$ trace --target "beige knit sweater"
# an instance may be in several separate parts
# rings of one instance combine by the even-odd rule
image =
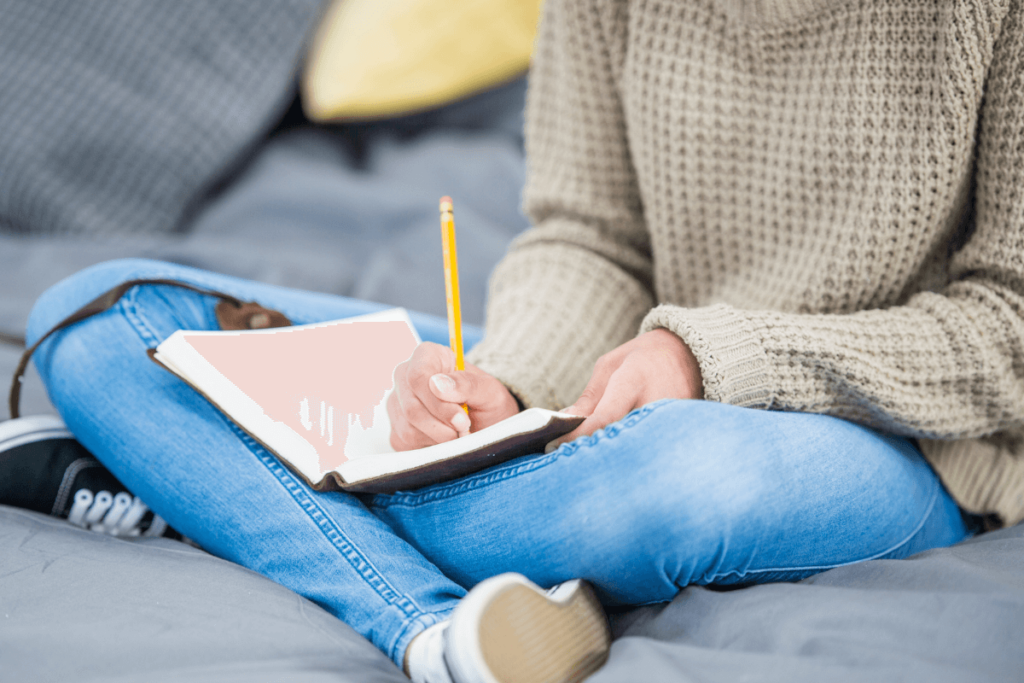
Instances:
[[[507,384],[527,404],[559,408],[576,401],[599,355],[643,332],[661,326],[681,336],[700,361],[706,399],[754,408],[831,414],[919,440],[921,449],[963,508],[1014,523],[1024,518],[1024,0],[547,0],[532,73],[527,118],[529,173],[524,202],[536,226],[516,241],[492,278],[485,339],[469,358]]]

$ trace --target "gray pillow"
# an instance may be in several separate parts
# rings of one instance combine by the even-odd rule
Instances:
[[[318,19],[322,0],[198,0],[101,2],[77,0],[0,0],[0,232],[47,234],[82,234],[165,233],[176,229],[190,208],[284,112],[294,94],[295,75],[307,35]]]

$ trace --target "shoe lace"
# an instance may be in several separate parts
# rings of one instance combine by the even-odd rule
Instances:
[[[143,529],[142,521],[149,509],[138,497],[124,491],[114,494],[105,490],[94,494],[89,488],[81,488],[75,494],[67,520],[77,526],[101,533],[117,536],[131,537],[136,536],[153,537],[162,535],[167,528],[167,522],[154,513],[147,528]]]

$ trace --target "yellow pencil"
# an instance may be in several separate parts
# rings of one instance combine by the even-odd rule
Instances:
[[[461,322],[461,309],[459,287],[456,242],[452,199],[446,195],[440,199],[440,212],[447,308],[450,346],[456,357],[456,367],[457,371],[463,371],[465,367]],[[468,413],[468,405],[462,404],[463,409]]]

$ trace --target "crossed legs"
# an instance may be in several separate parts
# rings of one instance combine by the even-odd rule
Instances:
[[[795,579],[838,565],[879,557],[896,558],[963,539],[967,534],[958,509],[911,443],[826,416],[755,411],[702,401],[665,401],[649,405],[607,428],[546,455],[527,456],[462,479],[411,492],[366,497],[313,491],[194,391],[149,360],[145,353],[177,329],[216,329],[215,299],[173,287],[144,286],[131,289],[114,308],[58,334],[38,350],[35,360],[54,403],[80,441],[161,516],[208,551],[263,574],[326,608],[364,635],[400,665],[408,642],[425,628],[447,618],[466,590],[485,578],[506,571],[520,572],[543,587],[573,578],[588,578],[605,604],[640,604],[668,600],[689,583],[737,583]],[[165,263],[130,259],[101,264],[61,282],[41,297],[29,321],[30,343],[67,314],[119,282],[140,277],[178,279],[259,302],[301,323],[345,317],[383,308],[378,304],[254,283]],[[446,342],[445,322],[415,313],[412,318],[425,339]]]

